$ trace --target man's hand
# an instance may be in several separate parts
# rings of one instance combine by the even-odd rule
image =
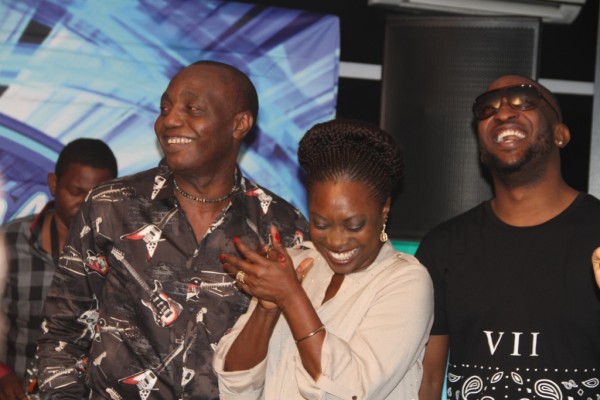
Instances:
[[[600,247],[596,248],[592,255],[592,263],[596,281],[599,287],[600,287]]]

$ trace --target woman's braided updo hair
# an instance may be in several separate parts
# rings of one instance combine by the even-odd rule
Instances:
[[[403,158],[401,148],[389,134],[372,124],[363,121],[348,119],[335,119],[330,121],[317,124],[308,130],[300,142],[298,152],[298,157],[300,165],[306,173],[306,184],[309,189],[316,182],[344,180],[361,182],[365,183],[374,197],[383,203],[392,194],[403,178]]]

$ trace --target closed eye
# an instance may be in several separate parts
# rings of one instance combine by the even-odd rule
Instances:
[[[322,230],[324,230],[328,228],[328,226],[324,224],[318,224],[314,223],[313,225],[315,229]]]
[[[359,226],[349,226],[346,228],[350,231],[354,232],[358,232],[362,230],[364,226],[365,225],[361,225]]]

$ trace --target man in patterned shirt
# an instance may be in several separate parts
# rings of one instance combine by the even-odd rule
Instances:
[[[106,183],[94,189],[82,207],[68,239],[45,304],[45,333],[39,341],[41,397],[51,399],[80,398],[86,384],[91,389],[91,398],[136,399],[218,399],[217,379],[211,368],[214,347],[220,338],[247,308],[250,298],[236,288],[233,278],[223,271],[220,254],[236,252],[232,239],[237,237],[261,250],[269,246],[269,226],[276,225],[286,246],[302,243],[308,224],[300,212],[281,198],[242,176],[236,161],[242,141],[254,125],[258,110],[258,99],[254,86],[247,76],[232,66],[214,61],[200,61],[183,69],[173,77],[162,97],[155,132],[165,157],[158,167]]]
[[[53,173],[48,173],[48,185],[54,200],[48,203],[39,214],[20,218],[6,224],[0,230],[0,236],[5,246],[6,260],[2,259],[0,267],[6,269],[6,287],[0,287],[0,292],[4,291],[0,311],[7,319],[6,335],[0,342],[6,342],[6,348],[0,357],[0,398],[7,400],[22,398],[24,389],[22,381],[26,375],[26,368],[32,368],[37,338],[41,332],[41,321],[42,303],[53,276],[58,260],[60,250],[64,243],[72,220],[89,191],[96,185],[117,176],[117,162],[110,148],[102,140],[83,138],[68,143],[60,153]]]

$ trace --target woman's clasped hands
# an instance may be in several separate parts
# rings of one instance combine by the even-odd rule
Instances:
[[[226,271],[234,277],[239,288],[258,299],[260,308],[271,310],[284,307],[286,299],[294,295],[299,290],[303,290],[301,286],[302,280],[313,264],[312,258],[304,259],[296,269],[286,249],[281,242],[279,233],[276,227],[271,226],[271,243],[263,248],[261,252],[253,250],[236,237],[233,242],[240,255],[221,254],[220,259]]]

